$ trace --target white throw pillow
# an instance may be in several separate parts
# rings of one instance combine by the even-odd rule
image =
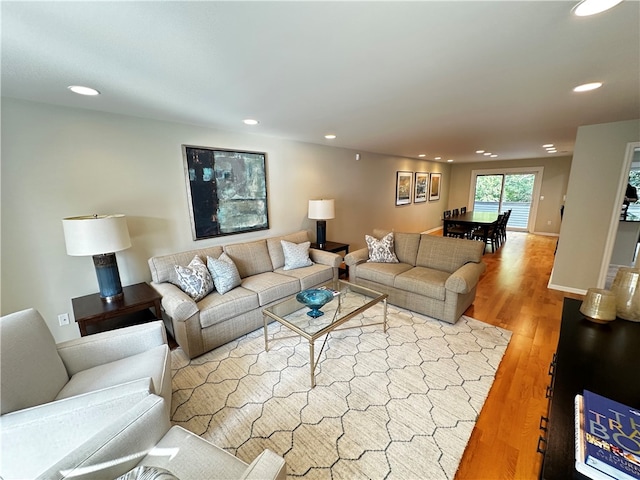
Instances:
[[[179,265],[174,266],[179,281],[178,286],[196,302],[200,300],[210,293],[213,289],[214,283],[207,267],[197,255],[186,267]]]
[[[213,281],[216,289],[220,294],[224,294],[241,284],[241,278],[238,270],[234,262],[226,253],[222,253],[218,259],[207,256],[207,266],[210,272],[213,277]]]
[[[285,259],[285,264],[282,270],[292,270],[313,265],[313,262],[310,260],[309,255],[310,242],[309,241],[298,244],[284,240],[281,241]]]
[[[383,263],[400,263],[394,251],[394,236],[392,231],[379,240],[374,237],[365,234],[365,240],[367,244],[369,256],[368,262]]]

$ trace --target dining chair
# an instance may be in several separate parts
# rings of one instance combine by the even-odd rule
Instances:
[[[460,214],[460,210],[457,208],[452,210],[452,216],[454,216],[454,217],[459,215]]]
[[[479,227],[475,229],[471,232],[471,238],[475,240],[485,241],[487,245],[491,244],[492,251],[494,254],[501,245],[500,228],[499,226],[503,220],[505,213],[499,215],[497,221],[488,228],[486,237],[484,236],[484,227]]]
[[[460,208],[460,214],[465,214],[467,212],[467,208],[468,207],[464,206]]]

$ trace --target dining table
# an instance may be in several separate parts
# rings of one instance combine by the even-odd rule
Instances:
[[[449,217],[443,219],[443,236],[448,236],[448,228],[453,225],[461,225],[469,227],[469,229],[482,228],[483,234],[483,239],[486,247],[487,238],[490,228],[497,223],[499,216],[499,212],[472,211],[468,211],[463,214]]]

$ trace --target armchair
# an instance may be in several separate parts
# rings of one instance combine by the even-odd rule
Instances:
[[[79,449],[85,456],[93,453],[81,447],[90,439],[147,397],[156,394],[164,400],[162,404],[163,414],[168,420],[171,400],[170,354],[163,323],[159,321],[84,337],[57,345],[43,318],[34,308],[0,317],[0,476],[5,479],[35,477],[54,464],[75,464],[82,459],[69,457],[69,452]],[[146,427],[134,421],[117,434],[123,437],[142,439]],[[107,451],[114,445],[100,446]]]

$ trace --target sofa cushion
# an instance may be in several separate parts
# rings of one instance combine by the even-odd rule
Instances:
[[[396,276],[414,267],[410,265],[401,263],[362,263],[357,266],[357,278],[374,282],[389,286],[394,286],[394,280]]]
[[[200,310],[200,325],[203,329],[260,307],[258,297],[256,293],[241,287],[237,287],[223,295],[217,292],[213,292],[197,304]]]
[[[0,319],[0,395],[0,406],[2,414],[46,403],[53,400],[69,379],[67,371],[57,352],[55,341],[48,327],[38,311],[32,308],[4,316]]]
[[[168,346],[164,344],[150,349],[144,352],[84,370],[74,374],[55,399],[62,399],[121,384],[148,377],[152,379],[154,393],[161,396],[165,382],[171,382],[170,373],[166,379],[167,372],[164,368],[170,364],[169,356],[170,352]]]
[[[297,278],[300,281],[300,290],[308,289],[330,281],[333,279],[333,268],[325,265],[315,264],[310,265],[312,266],[290,270],[277,269],[275,273],[281,274]]]
[[[244,278],[263,273],[273,271],[273,268],[265,240],[237,244],[233,244],[224,246],[224,251],[233,261],[237,267],[241,277]]]
[[[207,267],[198,256],[195,256],[188,266],[174,265],[178,280],[177,286],[191,297],[196,302],[200,300],[210,293],[214,287],[213,279]]]
[[[444,301],[446,293],[445,284],[450,274],[446,272],[422,267],[415,267],[395,277],[394,286],[398,289]]]
[[[471,240],[422,234],[419,247],[416,261],[416,265],[452,273],[465,264],[469,262],[480,262],[483,254],[484,246],[482,242]]]
[[[307,230],[297,232],[282,236],[269,238],[266,240],[269,254],[270,256],[272,265],[274,270],[282,268],[284,266],[285,260],[283,249],[281,242],[283,240],[298,244],[305,242],[309,240]]]
[[[212,275],[215,288],[220,294],[224,294],[241,284],[241,279],[236,265],[226,253],[223,253],[217,260],[211,257],[207,257],[207,267]]]
[[[177,285],[178,280],[174,266],[177,265],[187,266],[194,256],[198,256],[202,259],[206,259],[208,255],[214,258],[218,258],[223,251],[222,246],[215,246],[206,248],[194,250],[167,255],[151,257],[148,262],[153,282],[157,283],[168,282]]]
[[[374,237],[365,234],[365,239],[369,254],[368,262],[389,263],[398,263],[398,259],[395,254],[394,249],[394,236],[392,231],[379,240]]]
[[[309,241],[298,244],[282,240],[281,241],[285,258],[285,264],[282,270],[292,270],[312,265],[312,262],[309,257],[309,251],[310,243]]]
[[[242,286],[247,289],[257,293],[260,306],[266,305],[272,302],[295,294],[300,291],[300,282],[297,278],[272,272],[267,272],[260,274],[251,276],[243,279]]]

